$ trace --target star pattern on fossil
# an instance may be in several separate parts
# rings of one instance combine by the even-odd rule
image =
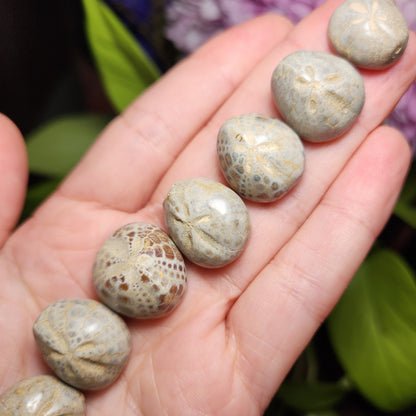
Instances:
[[[191,215],[191,211],[189,208],[188,204],[184,201],[181,208],[182,213],[178,212],[172,213],[172,217],[174,221],[178,224],[179,222],[179,228],[183,230],[184,240],[184,245],[187,247],[193,247],[195,243],[194,240],[194,232],[198,235],[200,239],[210,242],[213,246],[217,246],[219,244],[212,235],[205,229],[200,227],[203,224],[208,224],[213,221],[210,215],[204,213],[200,215],[195,216]]]
[[[277,152],[281,149],[278,143],[266,134],[261,135],[265,139],[260,141],[258,138],[259,136],[255,134],[247,134],[243,135],[238,133],[234,136],[238,143],[235,147],[236,152],[245,155],[244,160],[244,172],[250,176],[255,169],[255,165],[260,165],[262,169],[269,173],[272,176],[277,167],[271,162],[271,158],[269,157],[270,153]]]
[[[309,89],[310,91],[306,106],[306,110],[313,115],[317,113],[320,101],[319,96],[322,95],[329,104],[333,103],[334,98],[334,94],[327,89],[326,86],[337,85],[342,81],[341,77],[337,74],[331,74],[327,76],[322,80],[317,79],[314,66],[308,65],[304,69],[304,75],[300,75],[295,78],[294,86],[299,89]]]
[[[384,14],[379,13],[379,5],[378,1],[373,1],[371,4],[371,8],[367,7],[363,4],[354,2],[349,6],[350,9],[358,13],[360,16],[353,20],[351,23],[355,25],[355,24],[368,23],[370,30],[373,31],[377,30],[378,27],[383,26],[387,20],[387,16],[383,15]]]

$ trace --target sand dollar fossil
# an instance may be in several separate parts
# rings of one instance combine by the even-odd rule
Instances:
[[[221,267],[232,262],[242,253],[250,233],[250,223],[247,208],[241,199],[234,191],[220,183],[206,178],[189,178],[175,183],[169,191],[164,203],[165,216],[169,234],[184,255],[191,261],[203,267],[212,268]]]
[[[288,126],[279,120],[252,113],[234,117],[226,121],[220,129],[217,141],[217,150],[221,169],[230,186],[240,195],[244,198],[258,202],[271,202],[280,198],[290,190],[303,174],[305,159],[303,145],[298,135]]]
[[[83,394],[52,376],[46,375],[41,375],[25,379],[16,384],[6,391],[0,398],[0,416],[85,416],[85,399]]]
[[[315,142],[323,142],[337,138],[349,130],[361,111],[364,104],[365,94],[363,80],[358,71],[346,60],[328,53],[305,50],[299,50],[289,55],[281,61],[274,71],[272,77],[272,94],[277,107],[284,119],[303,139]]]
[[[44,359],[49,366],[60,379],[73,386],[80,389],[93,390],[104,388],[116,380],[127,361],[131,348],[130,333],[124,321],[116,314],[107,307],[96,301],[88,299],[62,299],[53,303],[41,312],[33,327],[34,336]]]
[[[167,234],[160,228],[154,225],[145,223],[131,223],[120,228],[107,239],[97,253],[93,269],[93,278],[95,287],[99,296],[104,303],[112,309],[126,316],[137,318],[158,318],[170,313],[179,303],[187,288],[187,278],[185,265],[182,255]]]
[[[392,0],[346,0],[335,10],[330,19],[328,27],[328,34],[330,42],[336,52],[361,68],[376,69],[385,69],[397,61],[405,51],[409,37],[409,33],[406,20]]]

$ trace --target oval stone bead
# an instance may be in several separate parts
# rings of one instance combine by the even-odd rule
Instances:
[[[67,385],[52,376],[42,375],[25,379],[13,386],[0,397],[0,416],[85,416],[85,399],[82,393]]]
[[[169,191],[164,203],[165,216],[169,234],[184,255],[194,263],[207,268],[216,268],[224,266],[235,260],[242,252],[250,233],[250,223],[247,208],[239,196],[229,188],[218,182],[203,178],[191,178],[176,182]]]
[[[181,254],[166,232],[155,225],[137,222],[125,225],[113,233],[105,242],[97,253],[93,269],[93,278],[95,287],[100,298],[107,306],[120,313],[127,316],[140,319],[147,318],[157,318],[167,315],[179,304],[187,288],[187,278],[185,264]]]
[[[279,120],[252,113],[231,118],[225,122],[219,131],[217,143],[217,150],[221,169],[230,186],[241,196],[247,199],[258,202],[271,202],[280,198],[290,190],[303,174],[305,159],[303,145],[298,135],[289,127]]]
[[[116,380],[126,363],[131,349],[130,333],[124,321],[116,314],[101,303],[88,299],[61,299],[44,309],[33,326],[34,335],[39,348],[44,359],[49,366],[60,379],[69,384],[82,390],[95,390],[104,388]]]
[[[373,69],[377,70],[387,68],[398,60],[404,52],[407,45],[409,34],[407,23],[403,16],[392,0],[346,0],[335,10],[330,19],[328,27],[328,34],[331,45],[337,53],[361,68]]]
[[[314,142],[324,142],[337,138],[349,130],[361,111],[364,104],[365,95],[364,84],[361,76],[357,70],[345,59],[323,52],[300,50],[289,55],[281,61],[274,71],[272,77],[272,95],[279,111],[285,120],[303,139]]]

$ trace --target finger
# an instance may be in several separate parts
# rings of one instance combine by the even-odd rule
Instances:
[[[335,9],[342,1],[338,0],[330,0],[317,9],[297,25],[293,29],[282,43],[267,56],[225,103],[203,130],[189,145],[187,149],[180,155],[154,196],[153,201],[162,199],[172,183],[185,177],[202,176],[214,177],[219,180],[223,180],[218,165],[216,153],[216,137],[221,126],[228,118],[248,112],[255,112],[273,116],[277,116],[277,111],[272,101],[270,86],[272,72],[280,61],[289,54],[300,49],[309,49],[330,52],[326,30],[329,18]],[[400,61],[395,65],[387,70],[381,71],[361,71],[364,79],[366,92],[366,100],[365,105],[355,125],[355,129],[350,130],[347,137],[357,137],[358,141],[351,146],[352,153],[361,139],[370,131],[383,121],[416,77],[416,68],[414,64],[416,57],[416,38],[412,32],[406,52]],[[334,140],[328,147],[334,148],[341,143],[340,148],[346,140]],[[323,146],[306,144],[310,149],[319,151]]]
[[[264,55],[268,53],[288,32],[291,25],[284,17],[268,15],[234,28],[220,35],[173,69],[140,97],[119,117],[110,125],[61,189],[64,194],[72,198],[98,201],[108,206],[131,212],[138,210],[148,199],[159,180],[184,146],[209,119],[216,110],[235,89]]]
[[[1,203],[0,208],[0,246],[1,248],[15,226],[20,216],[24,201],[27,183],[28,171],[27,157],[23,139],[17,127],[5,116],[0,113],[0,199]]]
[[[410,159],[410,149],[403,137],[392,128],[382,127],[374,131],[359,149],[325,195],[322,201],[291,241],[283,248],[236,302],[229,315],[228,322],[236,348],[240,350],[238,365],[244,378],[250,380],[250,385],[266,404],[284,376],[339,298],[390,215],[406,174]]]
[[[416,44],[414,34],[412,34],[406,51],[401,60],[388,70],[379,72],[369,71],[363,72],[367,98],[362,113],[350,131],[338,140],[323,144],[309,144],[305,142],[306,168],[302,178],[289,194],[275,203],[265,205],[248,202],[253,231],[243,255],[229,267],[221,270],[220,280],[227,276],[226,285],[231,281],[241,292],[258,272],[288,240],[313,210],[330,184],[334,180],[365,137],[385,119],[399,99],[416,77]],[[277,114],[271,99],[270,78],[275,66],[288,54],[296,49],[311,47],[310,33],[318,32],[315,49],[329,51],[325,34],[328,18],[340,1],[334,0],[326,3],[306,18],[291,32],[283,43],[260,63],[241,86],[227,101],[200,134],[193,140],[179,157],[159,186],[151,201],[152,206],[160,205],[172,183],[183,178],[201,176],[225,182],[219,169],[216,152],[216,136],[221,125],[227,118],[248,112],[257,112],[273,116]]]

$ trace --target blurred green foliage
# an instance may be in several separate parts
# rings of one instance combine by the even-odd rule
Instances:
[[[328,322],[329,334],[334,348],[345,370],[362,394],[379,408],[390,412],[404,409],[416,402],[416,285],[414,273],[399,255],[389,250],[375,248],[362,265],[330,316]]]
[[[416,164],[413,163],[403,188],[399,199],[395,207],[394,213],[405,222],[414,228],[416,228]]]
[[[91,114],[76,114],[57,118],[38,128],[26,137],[27,150],[29,155],[29,168],[31,173],[47,176],[49,178],[64,178],[77,163],[109,121],[110,117],[105,115]]]
[[[86,29],[91,51],[95,59],[97,69],[99,73],[108,96],[116,112],[122,112],[126,106],[146,88],[160,76],[160,72],[156,66],[149,58],[140,45],[108,6],[100,0],[83,0],[86,18]]]

